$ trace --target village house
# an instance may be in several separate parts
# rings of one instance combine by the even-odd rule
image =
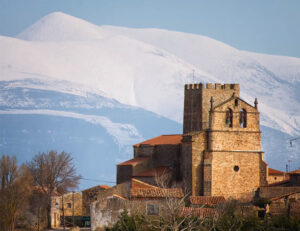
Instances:
[[[51,227],[54,228],[63,226],[63,222],[65,223],[65,226],[73,226],[73,216],[74,218],[74,224],[77,225],[81,225],[82,219],[82,194],[77,192],[71,192],[63,195],[59,195],[51,197]],[[63,216],[65,218],[63,221]]]
[[[107,189],[110,188],[109,186],[105,185],[99,185],[89,188],[86,189],[82,191],[82,216],[89,217],[90,217],[90,204],[98,199],[97,198],[97,197],[101,192],[102,191]]]

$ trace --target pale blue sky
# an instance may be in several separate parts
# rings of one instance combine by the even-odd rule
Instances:
[[[142,28],[159,28],[194,33],[204,35],[219,40],[239,49],[263,53],[293,56],[300,58],[300,0],[204,0],[186,0],[184,1],[174,0],[67,0],[0,0],[0,35],[10,36],[14,36],[43,16],[55,11],[60,11],[81,18],[98,25],[111,25]]]

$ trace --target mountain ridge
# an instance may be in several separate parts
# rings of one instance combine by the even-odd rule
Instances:
[[[158,132],[166,133],[177,131],[182,121],[184,84],[200,82],[240,83],[241,97],[251,104],[258,98],[262,129],[268,134],[263,139],[263,148],[267,150],[266,159],[274,166],[281,166],[280,160],[286,161],[290,158],[300,166],[300,162],[297,158],[298,146],[291,150],[288,145],[288,139],[300,134],[300,91],[300,59],[298,58],[260,54],[239,50],[226,44],[205,36],[159,29],[136,29],[108,26],[98,26],[72,16],[57,12],[44,17],[22,32],[15,38],[0,36],[0,90],[2,97],[0,97],[0,115],[8,123],[14,123],[7,116],[14,113],[22,114],[22,110],[27,110],[26,121],[34,122],[29,118],[30,113],[42,121],[49,120],[56,130],[62,132],[55,124],[55,118],[61,122],[69,119],[74,126],[81,115],[104,116],[114,123],[124,124],[134,124],[134,113],[137,113],[137,132],[146,139]],[[132,141],[126,141],[126,156],[131,151]],[[113,148],[121,156],[118,146],[110,140],[108,142]],[[82,120],[81,125],[87,137],[87,127],[92,128]],[[36,115],[40,110],[52,110],[48,114]],[[70,114],[65,119],[58,116],[66,111]],[[149,118],[151,126],[143,121],[142,117]],[[23,119],[16,114],[12,117],[18,117],[19,125]],[[69,125],[66,135],[72,132]],[[6,128],[17,129],[12,124]],[[177,122],[171,123],[167,118]],[[80,147],[78,142],[73,145]],[[56,115],[49,115],[55,111]],[[105,129],[100,130],[105,133]]]

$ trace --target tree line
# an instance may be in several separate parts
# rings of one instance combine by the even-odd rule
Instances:
[[[2,155],[0,162],[0,231],[14,231],[16,227],[21,225],[30,229],[40,230],[42,226],[47,226],[49,229],[51,225],[51,197],[54,195],[61,195],[77,187],[81,176],[76,173],[76,169],[70,154],[65,152],[52,151],[45,153],[40,153],[36,155],[29,162],[18,165],[16,156]]]

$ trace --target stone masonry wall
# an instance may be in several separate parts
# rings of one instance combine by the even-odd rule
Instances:
[[[180,145],[157,145],[156,147],[155,145],[154,154],[152,160],[152,165],[153,167],[162,166],[167,166],[172,168],[176,168],[179,163],[178,158],[179,158],[180,150]]]
[[[132,167],[133,169],[132,165],[118,165],[117,168],[117,184],[119,184],[130,180],[132,176],[132,170],[133,172]]]
[[[265,187],[260,187],[259,192],[259,196],[263,198],[268,198],[268,199],[276,197],[281,197],[279,196],[285,195],[289,193],[298,192],[300,192],[300,186],[291,187],[273,186],[267,186]]]
[[[134,158],[139,157],[152,157],[152,156],[154,152],[155,147],[154,146],[143,144],[145,145],[135,146],[134,147]]]
[[[223,196],[227,198],[233,197],[231,198],[246,200],[251,200],[254,192],[260,185],[260,166],[261,154],[254,152],[212,152],[212,195],[219,196]]]
[[[237,131],[258,131],[260,130],[259,125],[259,113],[256,108],[253,107],[241,100],[235,97],[232,98],[232,99],[225,103],[216,107],[213,112],[213,115],[212,130],[221,130],[230,131],[233,129]],[[245,109],[247,116],[247,126],[246,128],[242,128],[240,127],[239,118],[241,109]],[[226,119],[226,112],[229,108],[232,110],[233,114],[233,125],[234,126],[230,127],[225,123]]]
[[[188,193],[192,193],[192,136],[188,135],[184,136],[183,137],[183,141],[181,146],[181,150],[180,163],[181,161],[180,169],[183,182],[183,186],[185,190],[185,194]]]
[[[192,151],[192,195],[195,196],[202,195],[203,193],[203,183],[204,185],[203,178],[203,164],[205,165],[206,164],[204,158],[204,151],[206,150],[207,146],[207,134],[206,132],[202,132],[198,134],[193,136]]]
[[[235,96],[239,96],[239,84],[226,84],[222,85],[216,83],[214,87],[212,84],[207,84],[206,87],[202,84],[189,84],[185,85],[184,110],[183,133],[187,133],[193,131],[199,131],[208,128],[209,116],[210,104],[210,100],[213,95],[214,99],[214,106],[228,99],[235,93]]]
[[[131,181],[126,181],[128,182],[123,182],[125,183],[118,184],[112,187],[100,192],[97,197],[97,200],[101,200],[105,198],[114,195],[112,194],[117,194],[126,198],[129,198],[130,195]]]
[[[210,134],[211,150],[220,150],[229,151],[233,150],[254,151],[260,151],[261,149],[260,144],[261,146],[261,133],[259,132],[242,132],[234,131],[230,132],[224,131],[211,131]]]

